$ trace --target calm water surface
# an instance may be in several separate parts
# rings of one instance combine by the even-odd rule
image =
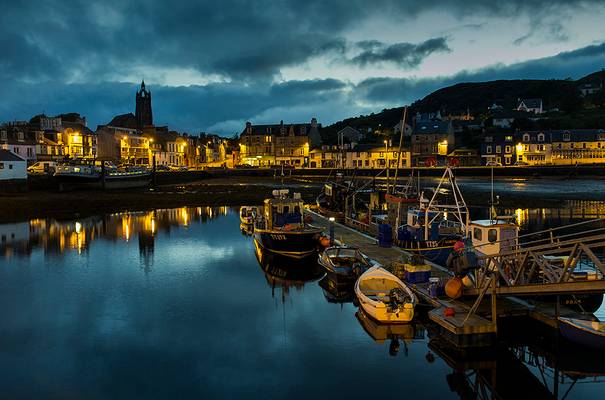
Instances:
[[[389,331],[358,314],[349,291],[337,286],[312,266],[293,272],[277,260],[259,260],[252,239],[241,232],[237,210],[221,207],[202,207],[109,215],[73,221],[34,220],[18,224],[0,225],[0,315],[0,382],[4,398],[362,398],[385,396],[392,398],[478,398],[494,389],[499,397],[522,399],[526,389],[538,396],[551,396],[555,391],[560,399],[569,388],[568,398],[601,397],[605,390],[600,374],[585,375],[599,368],[587,367],[586,358],[566,356],[535,345],[516,344],[471,356],[457,354],[420,318],[418,323]],[[520,210],[529,221],[535,211]],[[529,389],[513,384],[522,381]]]

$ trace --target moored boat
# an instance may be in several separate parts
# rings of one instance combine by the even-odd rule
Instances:
[[[318,262],[326,271],[329,275],[336,276],[342,280],[349,280],[354,281],[363,273],[373,266],[370,260],[357,249],[359,248],[343,246],[333,246],[325,249],[319,256]]]
[[[605,323],[597,321],[593,321],[571,318],[559,317],[559,325],[560,331],[563,337],[572,342],[595,348],[605,349]]]
[[[110,163],[105,162],[104,168],[91,162],[77,161],[58,165],[55,170],[54,176],[59,184],[61,190],[68,189],[88,188],[105,189],[117,189],[141,187],[147,186],[151,183],[152,175],[150,170],[145,167],[129,167],[122,169],[118,169]]]
[[[254,223],[254,219],[255,215],[259,212],[259,207],[255,206],[241,206],[240,209],[240,221],[242,224],[246,224],[250,225]]]
[[[319,242],[323,229],[306,223],[303,214],[304,204],[299,194],[294,194],[294,197],[288,197],[288,190],[274,190],[274,198],[265,200],[261,218],[256,219],[254,223],[254,239],[264,250],[284,256],[297,259],[301,259],[315,255],[319,247]]]
[[[369,315],[376,320],[383,323],[406,323],[411,321],[414,316],[414,309],[417,302],[416,297],[406,285],[397,277],[381,267],[376,266],[369,269],[361,275],[355,284],[354,290],[362,309]]]

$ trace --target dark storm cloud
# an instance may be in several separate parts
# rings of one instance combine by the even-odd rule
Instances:
[[[440,37],[430,39],[418,44],[406,43],[397,43],[389,45],[376,41],[363,41],[357,44],[363,51],[351,59],[350,63],[364,66],[385,62],[391,62],[405,69],[417,67],[427,57],[436,52],[452,52],[448,46],[446,38]]]
[[[426,2],[390,0],[376,0],[371,7],[363,0],[309,1],[286,0],[279,2],[268,0],[246,1],[239,0],[215,2],[206,1],[174,2],[155,0],[109,0],[93,3],[84,0],[11,2],[3,0],[0,27],[3,55],[0,61],[0,79],[83,81],[87,79],[94,81],[115,80],[132,72],[133,67],[194,69],[203,74],[217,74],[236,79],[267,78],[279,73],[280,68],[301,64],[312,58],[344,51],[346,32],[358,25],[361,17],[365,20],[380,19],[384,23],[404,21],[426,11],[437,10],[458,16],[479,15],[511,18],[522,14],[531,16],[533,25],[538,25],[543,15],[564,11],[571,12],[580,7],[589,7],[599,1],[518,0],[497,2],[476,0],[439,2]],[[401,44],[359,58],[359,64],[382,58],[391,61],[403,58],[403,65],[416,63],[416,57],[407,58],[402,54],[409,50]]]

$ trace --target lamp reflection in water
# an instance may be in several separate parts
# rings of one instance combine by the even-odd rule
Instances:
[[[227,215],[230,211],[228,207],[198,207],[192,208],[184,207],[176,209],[160,209],[152,211],[116,213],[103,216],[97,216],[68,221],[59,221],[51,218],[45,219],[33,219],[29,221],[16,224],[5,224],[12,229],[22,233],[16,234],[14,240],[9,240],[0,244],[0,257],[29,257],[35,248],[42,248],[45,255],[60,255],[70,250],[75,250],[80,254],[88,248],[89,244],[95,240],[108,240],[112,241],[121,240],[128,242],[138,236],[141,253],[141,259],[146,263],[151,263],[152,247],[154,239],[159,231],[168,231],[173,227],[189,226],[194,221],[202,223],[210,219]]]

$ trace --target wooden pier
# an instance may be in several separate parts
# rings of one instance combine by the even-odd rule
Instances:
[[[531,304],[514,296],[521,294],[552,294],[601,292],[605,291],[605,280],[588,282],[560,282],[540,285],[502,286],[496,285],[497,274],[493,274],[493,279],[483,278],[480,286],[468,291],[473,297],[465,297],[456,300],[432,297],[429,293],[427,284],[407,284],[422,301],[433,307],[428,313],[429,318],[438,325],[441,331],[448,340],[459,347],[473,347],[490,345],[495,342],[497,334],[497,319],[524,316],[534,319],[554,328],[558,328],[558,316],[581,317],[579,313],[565,306],[557,306],[551,303]],[[390,270],[393,262],[400,261],[403,255],[409,254],[396,247],[380,247],[376,238],[372,236],[374,229],[356,226],[355,229],[336,222],[331,222],[326,218],[312,211],[306,211],[313,219],[313,224],[324,228],[326,233],[330,231],[330,223],[334,223],[334,235],[336,240],[351,246],[358,247],[362,253]],[[431,267],[431,276],[447,279],[451,276],[450,272],[442,266],[426,261]],[[445,309],[453,309],[454,316],[445,316]],[[526,257],[522,268],[527,268]]]

